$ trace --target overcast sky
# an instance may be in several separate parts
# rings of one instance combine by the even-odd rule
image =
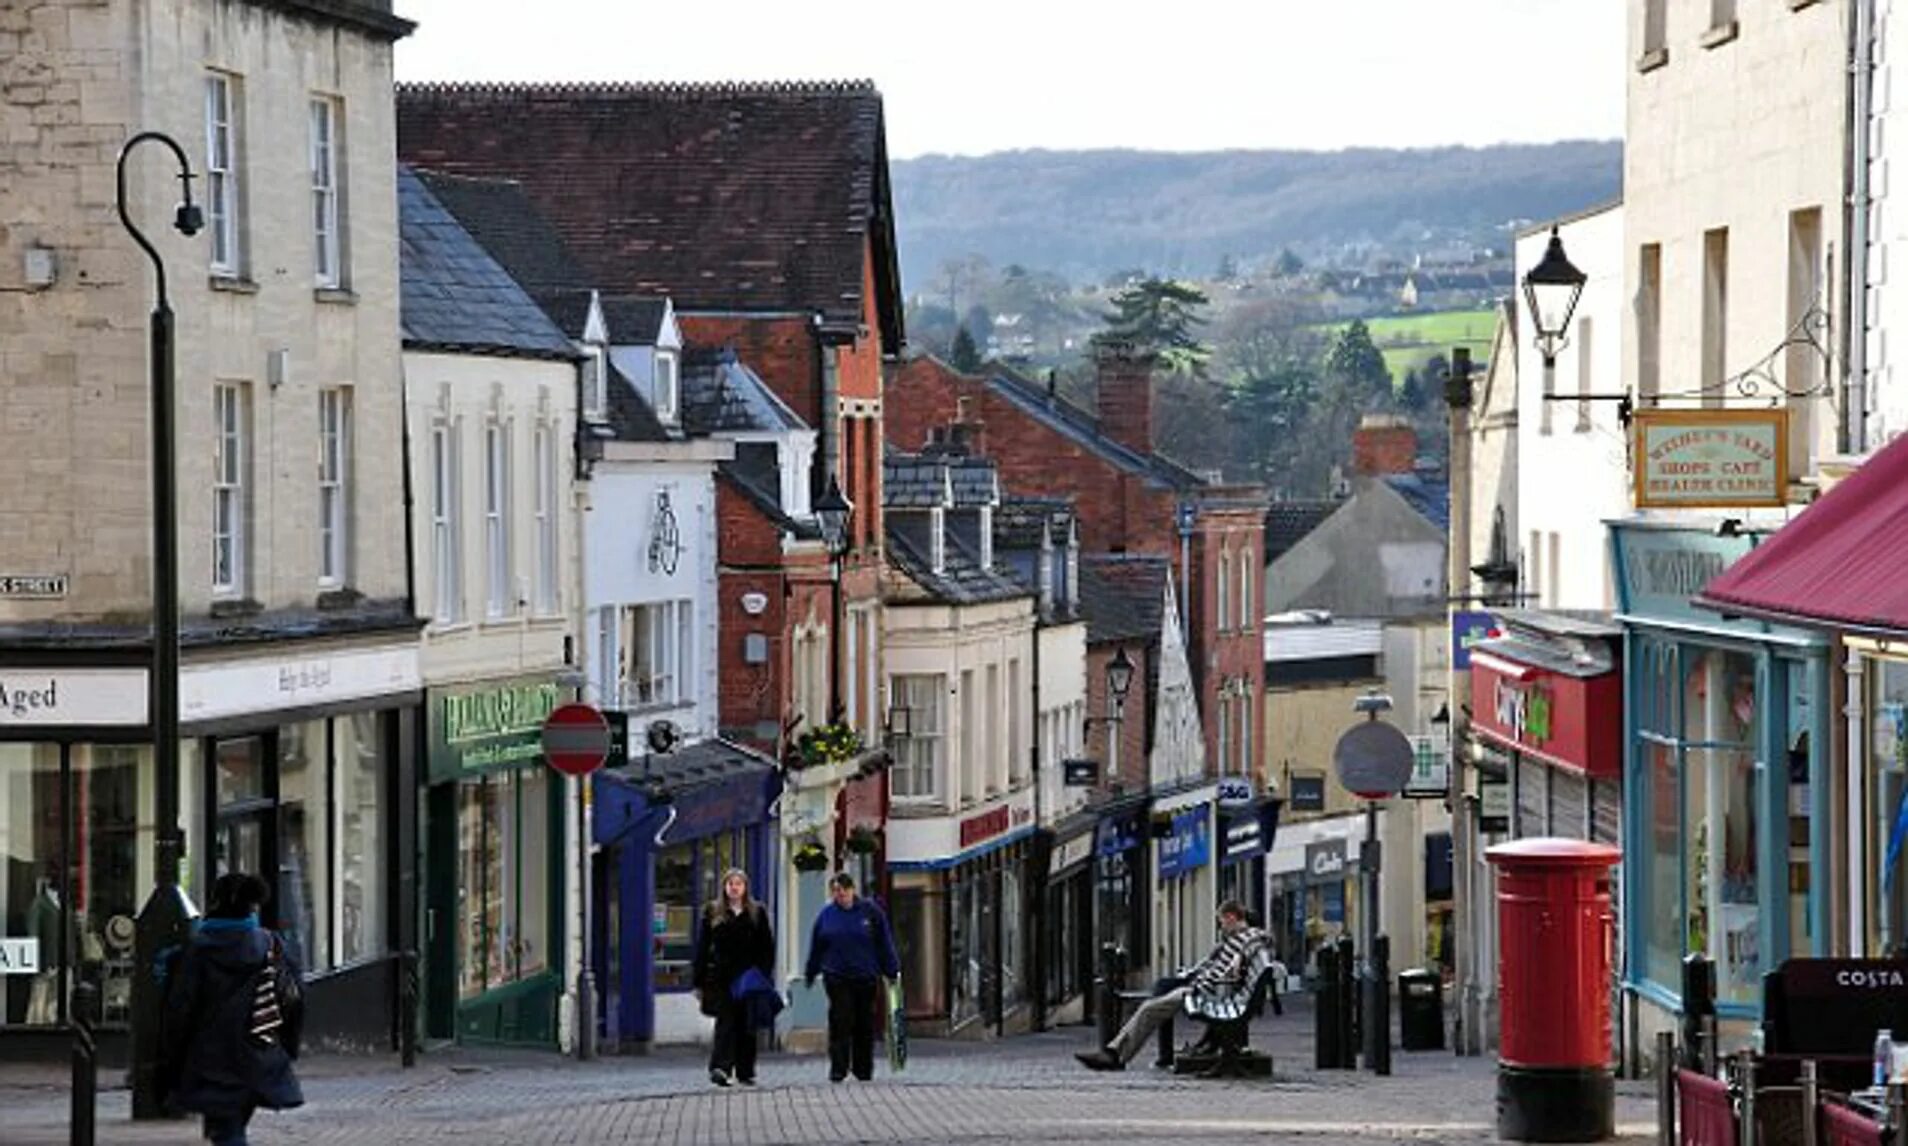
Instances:
[[[913,0],[708,0],[680,5],[631,0],[397,0],[398,11],[421,25],[396,51],[399,80],[602,81],[872,78],[884,93],[890,154],[978,153],[1023,148],[1127,147],[1165,149],[1396,147],[1620,137],[1623,125],[1625,4],[1602,0],[1177,0],[1163,5],[1110,4],[1100,0],[972,0],[940,5]]]

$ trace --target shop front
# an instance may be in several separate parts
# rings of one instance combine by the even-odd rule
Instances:
[[[1096,815],[1089,811],[1067,818],[1054,827],[1046,856],[1045,876],[1039,894],[1044,896],[1041,931],[1034,940],[1042,949],[1041,967],[1043,998],[1049,1025],[1081,1021],[1085,1015],[1085,999],[1096,973],[1094,933]]]
[[[593,963],[598,973],[604,1046],[634,1047],[705,1040],[709,1027],[693,994],[693,957],[701,926],[701,909],[720,895],[723,873],[736,868],[748,874],[753,894],[775,915],[775,871],[779,857],[771,811],[781,790],[781,779],[768,758],[722,740],[704,740],[663,756],[602,771],[594,785],[593,832],[598,851],[594,860]]]
[[[1680,967],[1686,953],[1702,952],[1715,962],[1718,1011],[1737,1040],[1761,1013],[1761,976],[1791,956],[1824,953],[1829,895],[1825,833],[1812,824],[1806,809],[1828,807],[1828,641],[1816,633],[1695,609],[1690,599],[1750,549],[1751,538],[1626,522],[1612,527],[1626,648],[1626,743],[1623,815],[1622,925],[1626,987],[1642,1005],[1629,1037],[1639,1042],[1681,1012]]]
[[[1216,931],[1217,877],[1213,844],[1216,786],[1207,786],[1155,799],[1149,813],[1150,831],[1155,845],[1153,951],[1155,974],[1163,975],[1197,962],[1209,951]]]
[[[1100,809],[1094,835],[1093,882],[1096,974],[1100,952],[1109,947],[1118,951],[1130,983],[1148,978],[1149,920],[1154,885],[1146,857],[1147,833],[1144,795],[1112,801]]]
[[[474,1042],[554,1047],[564,980],[564,890],[570,877],[564,827],[564,778],[546,765],[541,748],[541,725],[564,698],[559,686],[547,676],[430,690],[428,783],[425,796],[426,890],[425,1028],[429,1037]]]
[[[1266,856],[1269,903],[1267,921],[1277,951],[1292,973],[1312,976],[1317,949],[1345,935],[1356,936],[1359,889],[1359,844],[1367,828],[1362,813],[1313,819],[1283,825]]]
[[[1620,628],[1572,617],[1516,612],[1500,614],[1498,634],[1471,646],[1472,732],[1504,753],[1514,815],[1510,827],[1514,837],[1553,836],[1618,844],[1621,835],[1623,719]]]
[[[1029,980],[1031,902],[1040,889],[1030,866],[1034,825],[1031,791],[1025,789],[964,816],[897,820],[890,825],[891,916],[900,953],[909,1018],[921,1022],[924,1033],[985,1037],[1029,1029],[1034,986]]]
[[[1255,921],[1266,921],[1268,885],[1265,856],[1275,837],[1280,803],[1275,797],[1252,799],[1248,788],[1245,800],[1228,803],[1222,797],[1218,822],[1218,900],[1242,902]]]

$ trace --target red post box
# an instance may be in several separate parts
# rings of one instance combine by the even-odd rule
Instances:
[[[1610,999],[1614,937],[1609,868],[1621,858],[1618,848],[1570,839],[1537,838],[1497,845],[1486,850],[1487,859],[1498,868],[1500,1038],[1497,1130],[1504,1139],[1535,1142],[1589,1142],[1613,1136],[1614,1120]]]

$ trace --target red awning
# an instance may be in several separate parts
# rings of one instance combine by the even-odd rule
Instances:
[[[1715,611],[1859,630],[1908,633],[1908,512],[1908,438],[1898,438],[1706,586],[1695,603]]]

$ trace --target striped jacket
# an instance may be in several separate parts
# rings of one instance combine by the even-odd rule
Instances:
[[[1223,937],[1211,954],[1192,970],[1189,984],[1192,988],[1184,1003],[1185,1012],[1195,1017],[1219,1021],[1235,1020],[1243,1015],[1258,981],[1276,962],[1269,937],[1264,931],[1250,927],[1243,927]]]

